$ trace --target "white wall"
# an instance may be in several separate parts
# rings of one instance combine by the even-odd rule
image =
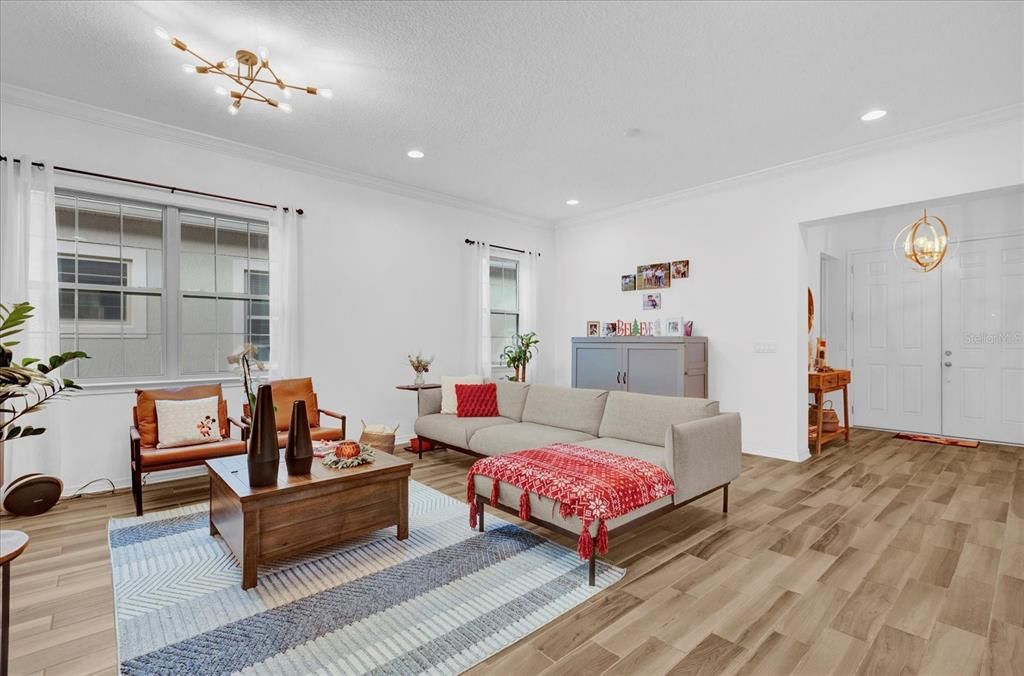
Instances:
[[[721,400],[723,409],[742,412],[744,447],[748,452],[796,460],[806,458],[806,288],[810,279],[802,223],[842,214],[1021,183],[1024,178],[1022,121],[1017,110],[1012,118],[987,119],[921,134],[691,191],[600,217],[562,224],[557,231],[556,304],[551,343],[557,343],[555,381],[570,383],[570,337],[582,335],[587,320],[680,315],[695,322],[695,334],[710,337],[710,396]],[[619,291],[619,277],[640,264],[689,258],[691,276],[663,292],[664,310],[660,313],[641,311],[640,294]],[[777,345],[777,353],[754,353],[755,342]]]
[[[61,103],[48,97],[31,97],[20,91],[17,105],[7,97],[0,108],[0,146],[7,157],[25,155],[67,166],[305,209],[301,222],[301,367],[314,378],[322,406],[349,414],[350,436],[359,436],[360,422],[400,424],[399,436],[412,435],[416,396],[393,387],[413,380],[405,355],[419,351],[437,356],[430,377],[460,370],[464,287],[461,262],[467,238],[542,251],[541,283],[545,289],[546,262],[554,259],[553,235],[549,228],[486,210],[382,191],[294,168],[302,165],[194,134],[80,106],[69,107],[66,114],[54,110]],[[59,404],[62,442],[58,470],[70,490],[96,477],[110,477],[123,486],[129,478],[127,431],[133,398],[130,386],[86,393]],[[549,312],[542,297],[539,315],[540,335],[545,335]],[[221,211],[235,208],[226,203],[196,200],[192,203]],[[240,397],[236,391],[228,396],[232,414],[238,414]],[[543,355],[534,374],[543,378]],[[127,190],[109,183],[110,190]],[[70,180],[57,173],[58,182]]]

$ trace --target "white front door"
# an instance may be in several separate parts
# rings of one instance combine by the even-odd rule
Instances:
[[[937,434],[942,425],[940,319],[941,289],[939,273],[918,273],[896,258],[890,250],[852,255],[853,336],[852,421],[854,425],[886,429]]]
[[[972,438],[1005,443],[1024,444],[1024,234],[961,243],[942,263],[943,330],[942,379],[943,408],[942,433],[949,436]]]

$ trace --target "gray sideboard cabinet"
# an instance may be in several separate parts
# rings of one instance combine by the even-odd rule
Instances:
[[[572,339],[572,387],[577,388],[616,390],[659,395],[708,398],[708,337],[645,337],[578,337]]]

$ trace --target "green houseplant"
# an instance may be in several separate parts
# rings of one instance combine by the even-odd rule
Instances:
[[[51,373],[73,360],[89,358],[87,354],[81,351],[66,352],[43,359],[32,357],[22,358],[19,364],[15,362],[12,348],[20,343],[14,340],[4,340],[21,332],[25,323],[32,318],[33,306],[25,301],[11,306],[0,304],[0,442],[44,434],[45,428],[22,424],[23,416],[43,409],[49,402],[66,397],[68,392],[82,389],[69,378],[54,378]]]
[[[514,369],[514,374],[510,379],[516,382],[525,382],[527,365],[534,355],[540,341],[535,332],[531,332],[524,334],[514,334],[512,345],[504,347],[501,357],[508,368]]]

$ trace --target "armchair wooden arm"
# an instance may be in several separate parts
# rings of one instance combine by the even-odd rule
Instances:
[[[345,415],[321,408],[318,409],[320,414],[337,419],[341,422],[342,437],[343,439],[347,438],[347,418]]]
[[[242,441],[246,441],[248,440],[250,428],[249,427],[248,420],[244,418],[240,421],[230,416],[227,419],[229,423],[229,430],[231,425],[238,427],[240,431]]]
[[[132,461],[137,461],[139,457],[141,446],[141,437],[136,425],[131,425],[129,430],[130,436],[130,448]]]

